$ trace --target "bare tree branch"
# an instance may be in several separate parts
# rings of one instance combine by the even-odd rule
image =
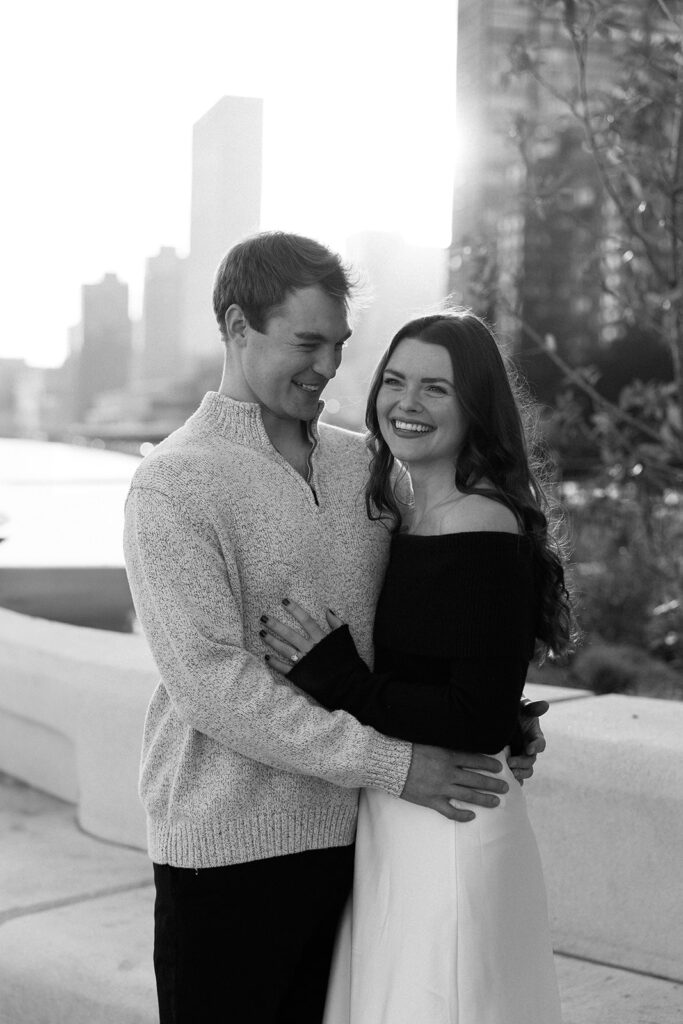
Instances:
[[[681,27],[669,10],[664,0],[656,0],[657,4],[664,14],[669,20],[674,27],[681,33]]]
[[[623,202],[619,193],[615,188],[604,164],[590,119],[590,104],[587,85],[587,66],[586,55],[580,44],[572,33],[571,39],[577,61],[579,93],[581,104],[579,117],[599,175],[604,188],[614,203],[622,220],[632,235],[639,239],[647,254],[654,271],[662,284],[668,287],[673,286],[665,267],[660,265],[659,254],[652,246],[648,237],[638,226],[632,215]]]
[[[591,398],[595,405],[609,413],[612,418],[633,427],[659,445],[675,454],[679,454],[673,447],[668,445],[658,432],[620,408],[600,394],[585,378],[582,374],[565,361],[560,355],[549,347],[542,335],[527,323],[520,314],[509,302],[505,296],[499,295],[499,301],[505,309],[517,322],[523,334],[561,370],[564,376]]]

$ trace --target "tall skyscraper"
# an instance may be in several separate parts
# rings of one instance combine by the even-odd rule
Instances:
[[[217,266],[226,250],[242,237],[260,229],[262,166],[262,133],[263,103],[261,99],[225,96],[195,124],[193,132],[192,192],[191,209],[191,236],[185,312],[184,349],[191,362],[216,352],[217,361],[221,355],[217,325],[212,313],[211,298],[213,280]]]
[[[131,323],[128,310],[128,285],[118,280],[115,274],[107,273],[100,283],[84,285],[82,289],[82,342],[78,356],[76,376],[76,418],[83,421],[96,398],[104,392],[122,388],[128,381],[131,357]]]
[[[182,348],[185,306],[185,280],[187,261],[179,256],[173,247],[162,247],[157,255],[147,260],[143,304],[141,375],[144,380],[158,380],[177,376],[182,355]]]
[[[607,212],[598,177],[581,135],[558,98],[540,87],[529,74],[509,75],[511,51],[519,37],[542,50],[544,76],[558,93],[569,93],[573,83],[574,54],[556,11],[546,12],[524,0],[459,0],[456,131],[462,144],[454,198],[450,288],[457,300],[470,304],[494,321],[501,336],[512,345],[540,394],[552,387],[553,370],[547,360],[539,360],[509,308],[515,308],[540,336],[552,335],[565,358],[578,363],[598,341],[603,323],[600,272],[607,257],[604,240]],[[540,202],[535,205],[524,159],[511,135],[516,122],[523,132],[523,121],[545,125],[545,132],[534,135],[532,160],[557,182],[557,203],[550,217]],[[609,42],[595,41],[588,66],[589,83],[604,79],[610,68]],[[478,291],[484,273],[494,265],[500,291],[507,299],[492,307],[479,304]],[[477,258],[485,252],[490,262]]]

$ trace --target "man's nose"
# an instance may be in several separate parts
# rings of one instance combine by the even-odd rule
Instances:
[[[326,351],[317,353],[315,362],[313,366],[314,372],[328,380],[330,380],[335,377],[340,360],[337,355],[336,351]]]

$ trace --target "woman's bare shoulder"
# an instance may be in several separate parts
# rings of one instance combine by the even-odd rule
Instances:
[[[443,515],[441,525],[442,533],[475,532],[502,532],[514,534],[519,533],[519,525],[512,511],[500,502],[480,494],[472,494],[461,498],[446,508]]]

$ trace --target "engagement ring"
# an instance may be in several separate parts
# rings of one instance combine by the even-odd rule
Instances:
[[[299,660],[299,653],[295,653],[291,655],[291,659],[290,660],[295,663]]]

